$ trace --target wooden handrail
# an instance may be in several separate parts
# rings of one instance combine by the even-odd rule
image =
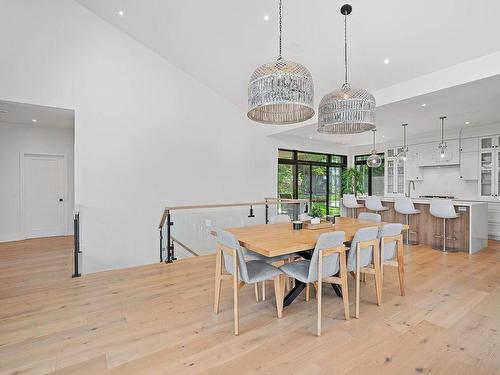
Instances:
[[[240,203],[218,204],[196,205],[174,206],[166,207],[163,212],[159,226],[159,229],[163,228],[169,212],[173,210],[184,210],[195,209],[218,208],[230,207],[253,206],[266,205],[282,203],[305,203],[310,202],[306,199],[293,199],[269,198],[265,198],[265,201]]]

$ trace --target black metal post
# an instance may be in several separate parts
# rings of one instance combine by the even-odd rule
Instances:
[[[163,262],[163,253],[162,255],[163,249],[162,245],[163,239],[163,227],[161,227],[159,228],[160,234],[160,263]]]
[[[255,217],[253,210],[253,206],[251,205],[250,204],[250,208],[248,217],[250,218]]]
[[[79,243],[79,213],[74,214],[74,273],[72,276],[73,278],[82,276],[79,272],[79,256],[80,252]]]
[[[268,224],[269,222],[269,207],[267,199],[266,198],[265,211],[265,224]]]
[[[173,260],[173,245],[170,243],[172,242],[171,235],[171,224],[172,226],[170,211],[168,211],[167,214],[167,221],[166,219],[167,225],[167,263],[171,263]]]

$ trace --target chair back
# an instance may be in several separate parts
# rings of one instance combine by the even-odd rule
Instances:
[[[358,206],[358,203],[356,198],[354,194],[344,194],[342,199],[342,203],[344,207],[350,208],[354,208]]]
[[[408,197],[397,197],[395,200],[394,207],[395,211],[402,214],[410,214],[415,212],[415,208],[412,199]]]
[[[365,200],[365,207],[370,210],[375,211],[379,211],[383,209],[383,207],[380,198],[377,196],[367,196]]]
[[[236,254],[238,259],[239,271],[239,278],[248,283],[248,274],[247,267],[243,252],[241,247],[235,235],[227,231],[223,230],[217,230],[217,240],[220,244],[230,248],[236,250]],[[233,274],[232,257],[223,252],[224,262],[226,271]]]
[[[376,222],[381,222],[381,215],[374,213],[367,212],[363,212],[358,215],[358,219],[360,220],[364,220]]]
[[[302,213],[298,215],[298,220],[301,221],[307,221],[312,219],[313,218],[306,213]]]
[[[377,239],[378,227],[366,227],[358,230],[355,234],[353,239],[351,243],[351,247],[348,255],[347,262],[347,270],[351,271],[355,270],[356,266],[356,249],[359,242],[371,241]],[[365,267],[369,265],[372,261],[373,253],[373,246],[369,246],[361,249],[360,256],[360,267]]]
[[[318,239],[310,261],[308,276],[308,282],[313,282],[318,280],[318,263],[320,250],[341,246],[345,240],[345,232],[341,231],[334,231],[321,234]],[[322,264],[322,277],[327,277],[335,275],[339,270],[339,253],[333,253],[333,254],[323,257]]]
[[[277,215],[271,216],[269,220],[270,224],[285,223],[291,222],[291,220],[289,216],[284,214],[280,215]]]
[[[457,216],[452,200],[448,199],[444,199],[432,198],[430,206],[430,212],[433,216],[441,218],[456,218]]]
[[[396,236],[401,234],[403,225],[399,223],[390,223],[382,226],[379,230],[378,234],[378,238]],[[383,256],[382,260],[389,260],[393,258],[396,254],[396,245],[397,245],[396,241],[390,241],[392,242],[387,242],[383,244],[381,242],[381,249],[383,245]]]

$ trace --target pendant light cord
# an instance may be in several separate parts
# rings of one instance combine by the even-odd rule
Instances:
[[[373,148],[372,153],[374,152],[376,148],[375,147],[376,140],[375,136],[376,130],[372,130],[373,134]]]
[[[446,117],[447,116],[443,116],[442,118],[441,116],[441,143],[444,144],[444,120]]]
[[[345,73],[345,81],[344,86],[347,86],[348,84],[348,62],[347,51],[348,53],[347,44],[347,12],[345,12],[344,15],[344,53]]]
[[[281,60],[282,58],[282,0],[279,0],[279,47],[278,60]]]

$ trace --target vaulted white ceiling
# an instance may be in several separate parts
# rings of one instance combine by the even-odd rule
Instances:
[[[147,46],[246,112],[248,79],[257,66],[275,59],[277,55],[277,0],[217,0],[211,1],[189,0],[76,0],[105,20]],[[350,86],[377,90],[457,64],[500,51],[500,23],[497,18],[500,13],[500,0],[471,1],[467,0],[352,0],[353,11],[348,20]],[[315,106],[323,95],[340,86],[343,79],[343,18],[338,11],[345,0],[284,0],[284,57],[304,64],[311,71],[315,84]],[[347,144],[363,144],[366,137],[362,136]],[[384,59],[389,59],[389,64],[384,64]]]
[[[50,126],[68,128],[74,128],[74,111],[65,109],[41,106],[29,104],[12,102],[0,100],[0,123],[40,126]]]

